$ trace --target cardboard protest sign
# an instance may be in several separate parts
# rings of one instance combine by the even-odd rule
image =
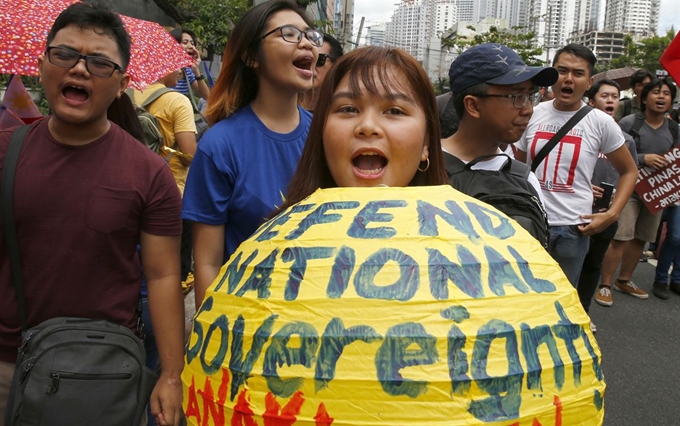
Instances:
[[[669,164],[663,168],[658,170],[648,167],[641,168],[638,172],[638,181],[635,187],[635,191],[643,201],[648,210],[652,213],[658,212],[669,206],[674,204],[680,201],[680,148],[674,147],[664,155]]]
[[[190,425],[533,425],[601,425],[604,417],[603,397],[605,386],[601,365],[601,355],[576,292],[553,259],[523,228],[496,210],[447,186],[400,188],[338,188],[321,190],[268,222],[239,247],[210,288],[196,316],[188,346],[183,374],[185,413]]]

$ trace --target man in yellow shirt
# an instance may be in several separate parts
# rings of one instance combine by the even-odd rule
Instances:
[[[196,129],[192,105],[189,99],[178,92],[173,91],[164,94],[146,107],[149,113],[156,117],[159,122],[164,141],[164,148],[161,149],[160,154],[167,159],[181,193],[183,194],[187,173],[197,147],[196,136]],[[146,99],[158,90],[168,87],[174,87],[181,75],[180,69],[165,76],[142,91],[135,90],[132,101],[137,105],[142,105]]]

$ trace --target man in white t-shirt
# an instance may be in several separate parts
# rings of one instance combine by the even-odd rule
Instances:
[[[600,110],[594,109],[581,120],[553,149],[536,169],[536,175],[540,183],[550,226],[550,244],[548,250],[561,267],[569,280],[576,287],[585,255],[588,251],[589,236],[601,232],[616,220],[633,190],[637,177],[637,167],[625,144],[621,130],[609,116]],[[516,158],[529,164],[541,149],[563,125],[586,104],[581,100],[592,83],[596,58],[590,50],[578,44],[570,44],[556,52],[553,63],[559,74],[558,80],[552,87],[555,98],[536,107],[525,133],[517,144]],[[593,194],[590,182],[597,159],[600,152],[604,153],[621,176],[616,188],[617,195],[608,211],[599,213],[591,213]]]

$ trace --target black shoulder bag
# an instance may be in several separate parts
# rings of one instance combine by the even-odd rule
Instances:
[[[13,207],[14,180],[23,143],[30,126],[19,127],[13,134],[4,160],[0,188],[0,198],[2,227],[9,257],[21,324],[22,341],[14,372],[4,420],[5,426],[42,426],[103,424],[113,426],[123,425],[136,426],[140,424],[148,400],[158,376],[145,366],[145,353],[142,341],[128,328],[108,321],[77,318],[52,318],[28,330],[24,291]]]

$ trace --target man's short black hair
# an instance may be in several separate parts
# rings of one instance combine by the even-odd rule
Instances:
[[[186,28],[176,28],[172,30],[171,29],[170,33],[176,40],[179,44],[180,42],[181,44],[182,36],[184,33],[188,34],[192,39],[194,46],[198,46],[198,40],[194,31],[191,30]]]
[[[676,95],[677,89],[674,83],[667,77],[663,78],[664,79],[655,78],[645,85],[642,90],[639,103],[641,111],[644,112],[646,109],[646,99],[650,92],[655,89],[661,89],[663,85],[668,86],[671,93],[671,107]]]
[[[559,58],[561,54],[566,53],[571,54],[575,56],[586,60],[589,65],[588,69],[589,73],[589,78],[593,76],[595,72],[595,67],[597,60],[594,54],[591,50],[584,46],[576,43],[572,43],[567,45],[560,49],[556,52],[552,63],[553,67],[554,67]]]
[[[456,113],[459,118],[462,119],[465,113],[464,98],[469,95],[472,96],[479,96],[488,94],[490,86],[486,83],[479,83],[465,89],[456,95],[453,96],[453,105]]]
[[[103,5],[99,4],[83,3],[79,2],[71,5],[59,14],[48,34],[47,39],[47,47],[53,41],[59,31],[64,28],[72,25],[82,29],[91,29],[100,34],[111,36],[116,43],[122,60],[121,66],[124,72],[129,64],[130,58],[131,40],[119,15],[111,11]]]
[[[331,48],[329,54],[333,62],[342,56],[344,52],[342,46],[339,41],[330,35],[325,33],[323,33],[324,44],[329,44]]]
[[[620,94],[621,88],[619,84],[613,80],[609,79],[602,79],[597,81],[596,81],[586,93],[589,100],[593,100],[603,85],[614,86]]]
[[[631,75],[629,82],[631,88],[634,88],[638,83],[642,83],[647,77],[650,81],[655,79],[656,77],[649,71],[647,69],[641,68]]]

